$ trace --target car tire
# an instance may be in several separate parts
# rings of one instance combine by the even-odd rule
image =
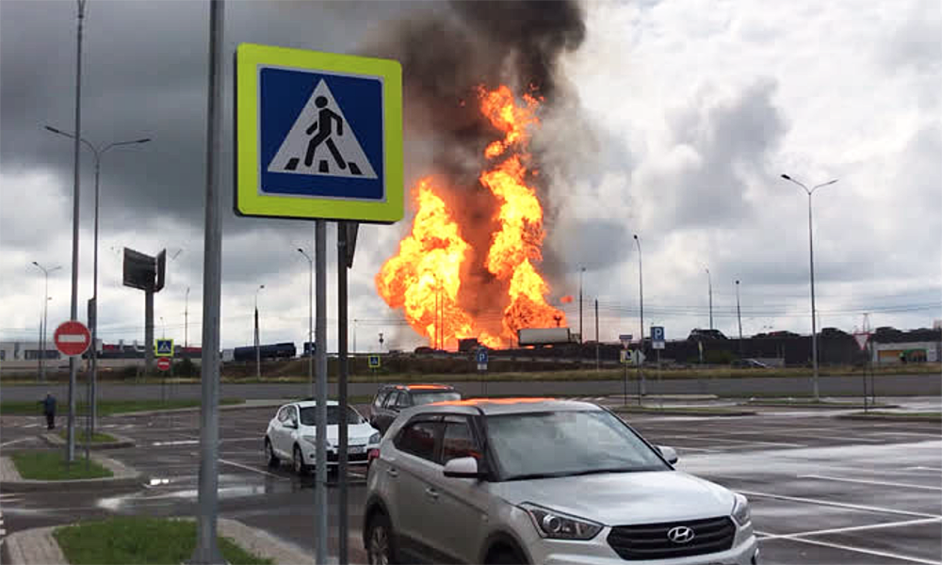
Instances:
[[[293,458],[292,465],[293,469],[298,476],[305,476],[308,471],[308,466],[304,463],[303,454],[299,446],[295,444],[293,452]]]
[[[500,549],[489,554],[485,562],[485,565],[525,565],[525,560],[521,559],[514,551],[507,549]]]
[[[394,543],[394,538],[388,517],[384,513],[379,512],[370,520],[366,537],[366,551],[369,565],[391,565],[397,563],[396,554]]]
[[[265,448],[265,452],[267,463],[268,468],[276,468],[280,465],[280,460],[274,452],[273,447],[270,440],[266,437],[264,444]]]

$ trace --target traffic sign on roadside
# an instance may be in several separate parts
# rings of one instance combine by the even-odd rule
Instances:
[[[172,360],[168,357],[159,357],[156,363],[157,368],[161,371],[166,371],[170,369],[172,365]]]
[[[237,177],[235,212],[244,216],[345,220],[392,224],[403,217],[402,69],[398,61],[242,43],[236,53]]]
[[[659,326],[652,326],[651,329],[652,349],[664,349],[665,345],[665,337],[664,328]]]
[[[477,365],[478,371],[486,371],[488,364],[488,353],[486,349],[479,349],[476,355]]]
[[[865,350],[868,341],[870,337],[870,334],[865,332],[860,332],[852,334],[854,337],[861,351]]]
[[[621,341],[623,348],[627,349],[632,341],[634,335],[630,334],[619,334],[619,340]]]
[[[376,369],[380,368],[381,364],[380,355],[368,355],[368,365],[370,369]]]
[[[78,321],[73,320],[62,323],[58,326],[54,333],[54,342],[56,347],[59,352],[66,356],[80,356],[86,351],[90,344],[91,340],[90,332],[86,326]]]
[[[161,338],[155,340],[155,356],[160,357],[174,357],[174,345],[172,339],[165,339]]]

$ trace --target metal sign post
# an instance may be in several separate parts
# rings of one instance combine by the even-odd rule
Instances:
[[[348,462],[348,423],[347,419],[348,387],[348,346],[347,342],[348,304],[348,284],[347,269],[351,266],[352,256],[348,251],[348,232],[345,222],[337,222],[338,279],[338,392],[341,415],[339,419],[339,437],[338,472],[339,491],[338,504],[338,564],[346,565],[348,561],[348,510],[347,506],[348,484],[347,466]]]
[[[317,565],[325,565],[327,561],[328,527],[327,466],[326,442],[327,436],[327,370],[326,341],[327,325],[326,296],[327,292],[326,245],[326,220],[315,220],[315,271],[316,275],[315,362],[316,375],[315,392],[316,406],[315,411],[316,437],[315,444],[316,459],[315,478],[315,531],[316,541],[315,552]]]
[[[225,562],[217,545],[219,414],[218,408],[221,271],[221,222],[219,210],[220,182],[220,169],[218,157],[222,142],[222,120],[220,114],[223,108],[222,91],[223,70],[222,65],[224,0],[212,0],[210,7],[209,32],[209,73],[207,107],[205,218],[204,245],[202,354],[201,365],[200,455],[197,532],[197,543],[191,563],[203,565],[218,565]],[[150,351],[150,342],[145,348]]]

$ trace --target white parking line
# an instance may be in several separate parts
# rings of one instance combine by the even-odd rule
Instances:
[[[803,538],[788,538],[788,541],[833,548],[848,551],[866,554],[880,557],[929,565],[942,565],[942,562],[928,560],[916,557],[900,555],[892,553],[828,542]],[[764,541],[771,538],[766,537],[759,541]]]
[[[925,490],[942,491],[941,487],[892,482],[845,478],[813,474],[807,475],[798,475],[798,478],[812,478],[822,480],[826,480],[853,483],[868,484],[872,485],[889,486]]]
[[[258,469],[250,466],[228,460],[220,458],[219,462],[223,463],[250,471],[258,473],[264,475],[276,478],[286,480],[290,480],[289,478],[274,474],[264,471]]]
[[[907,467],[902,470],[915,470],[935,472],[942,472],[942,468],[938,468],[921,466],[916,466],[912,467]]]
[[[936,518],[920,519],[867,525],[817,530],[800,532],[789,534],[765,534],[762,539],[788,539],[800,537],[859,531],[864,531],[876,529],[892,528],[897,527],[942,522],[942,517]]]
[[[860,505],[803,497],[797,497],[737,489],[737,491],[748,496],[755,496],[761,498],[766,498],[828,506],[858,510],[880,513],[919,517],[922,518],[942,518],[940,515],[931,514],[873,506]]]
[[[14,440],[13,440],[0,444],[0,447],[6,447],[6,446],[15,444],[21,442],[33,439],[34,438],[28,437],[24,438],[22,438]]]
[[[800,444],[781,442],[774,442],[755,440],[739,440],[727,438],[716,437],[712,435],[703,435],[696,438],[698,439],[702,439],[707,442],[714,441],[726,442],[742,444],[759,445],[768,445],[801,448],[809,447],[804,444]]]

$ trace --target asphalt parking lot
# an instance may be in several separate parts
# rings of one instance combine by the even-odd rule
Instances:
[[[854,421],[835,419],[829,410],[765,409],[757,416],[710,418],[649,415],[629,416],[629,421],[652,442],[677,448],[680,457],[679,468],[748,495],[765,564],[900,563],[942,564],[942,432],[936,423]],[[196,508],[198,465],[198,413],[193,412],[151,416],[103,417],[102,429],[133,438],[138,446],[108,454],[143,471],[151,480],[139,488],[105,492],[72,490],[59,493],[0,493],[4,525],[8,532],[111,514],[194,515]],[[313,548],[313,479],[294,477],[287,467],[268,470],[262,457],[261,438],[274,408],[249,408],[221,412],[219,493],[221,515],[245,522],[303,548]],[[2,451],[39,446],[37,418],[3,417],[2,422]],[[350,473],[351,561],[364,562],[359,533],[366,485],[361,470]],[[331,499],[331,520],[336,514],[336,501]]]

